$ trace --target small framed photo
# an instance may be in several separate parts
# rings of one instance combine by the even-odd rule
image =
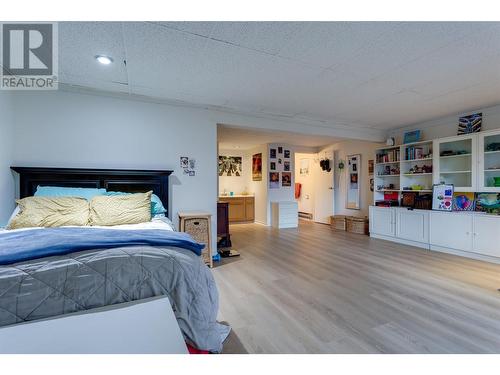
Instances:
[[[278,164],[282,164],[282,160],[280,157],[278,160]]]
[[[280,185],[280,173],[278,172],[270,172],[269,175],[269,187],[272,189],[279,189]]]
[[[270,159],[275,159],[276,157],[276,149],[272,148],[271,150],[270,148]]]
[[[189,158],[187,157],[182,157],[181,155],[180,160],[180,164],[181,168],[188,168],[189,166]]]
[[[290,150],[286,150],[285,148],[284,153],[284,158],[290,158]]]
[[[284,171],[290,171],[290,161],[284,161]]]
[[[282,175],[282,186],[285,187],[290,187],[291,185],[291,172],[283,172]]]
[[[275,171],[276,169],[276,162],[270,162],[270,169],[271,171]]]
[[[283,147],[278,147],[278,154],[283,154]]]
[[[406,132],[404,134],[404,139],[403,144],[418,142],[420,139],[421,134],[420,130],[416,130],[412,131]]]

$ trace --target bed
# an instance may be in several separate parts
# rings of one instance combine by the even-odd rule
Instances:
[[[175,231],[167,217],[156,217],[151,222],[103,228],[93,227],[78,227],[23,229],[0,232],[0,326],[8,325],[162,295],[167,295],[170,299],[175,316],[187,343],[199,349],[219,353],[230,328],[217,322],[218,304],[218,293],[214,279],[209,268],[205,266],[199,255],[200,249],[189,236]],[[32,196],[39,185],[48,186],[105,188],[109,191],[136,192],[153,191],[161,200],[169,215],[169,177],[171,171],[83,169],[39,168],[12,167],[19,175],[19,198]]]

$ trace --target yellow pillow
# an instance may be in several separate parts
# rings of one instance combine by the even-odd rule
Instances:
[[[49,227],[72,226],[84,226],[88,224],[89,218],[89,204],[87,200],[83,198],[71,197],[29,197],[15,201],[19,205],[20,211],[9,224],[8,229],[15,229],[33,227]]]
[[[149,192],[125,195],[101,196],[94,197],[90,202],[90,225],[97,226],[107,226],[142,223],[151,221],[151,199],[152,191]]]

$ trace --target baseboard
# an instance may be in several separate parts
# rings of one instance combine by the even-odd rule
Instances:
[[[439,252],[444,253],[460,256],[472,259],[484,261],[492,263],[500,264],[500,258],[494,257],[489,256],[471,252],[448,248],[434,245],[430,245],[430,250]]]
[[[428,243],[424,243],[408,240],[403,239],[395,237],[388,236],[370,233],[370,237],[384,240],[403,244],[417,247],[422,248],[430,251],[430,247]]]

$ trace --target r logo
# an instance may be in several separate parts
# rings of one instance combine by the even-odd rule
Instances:
[[[4,76],[47,76],[53,74],[53,24],[2,24],[3,46],[2,72]]]

